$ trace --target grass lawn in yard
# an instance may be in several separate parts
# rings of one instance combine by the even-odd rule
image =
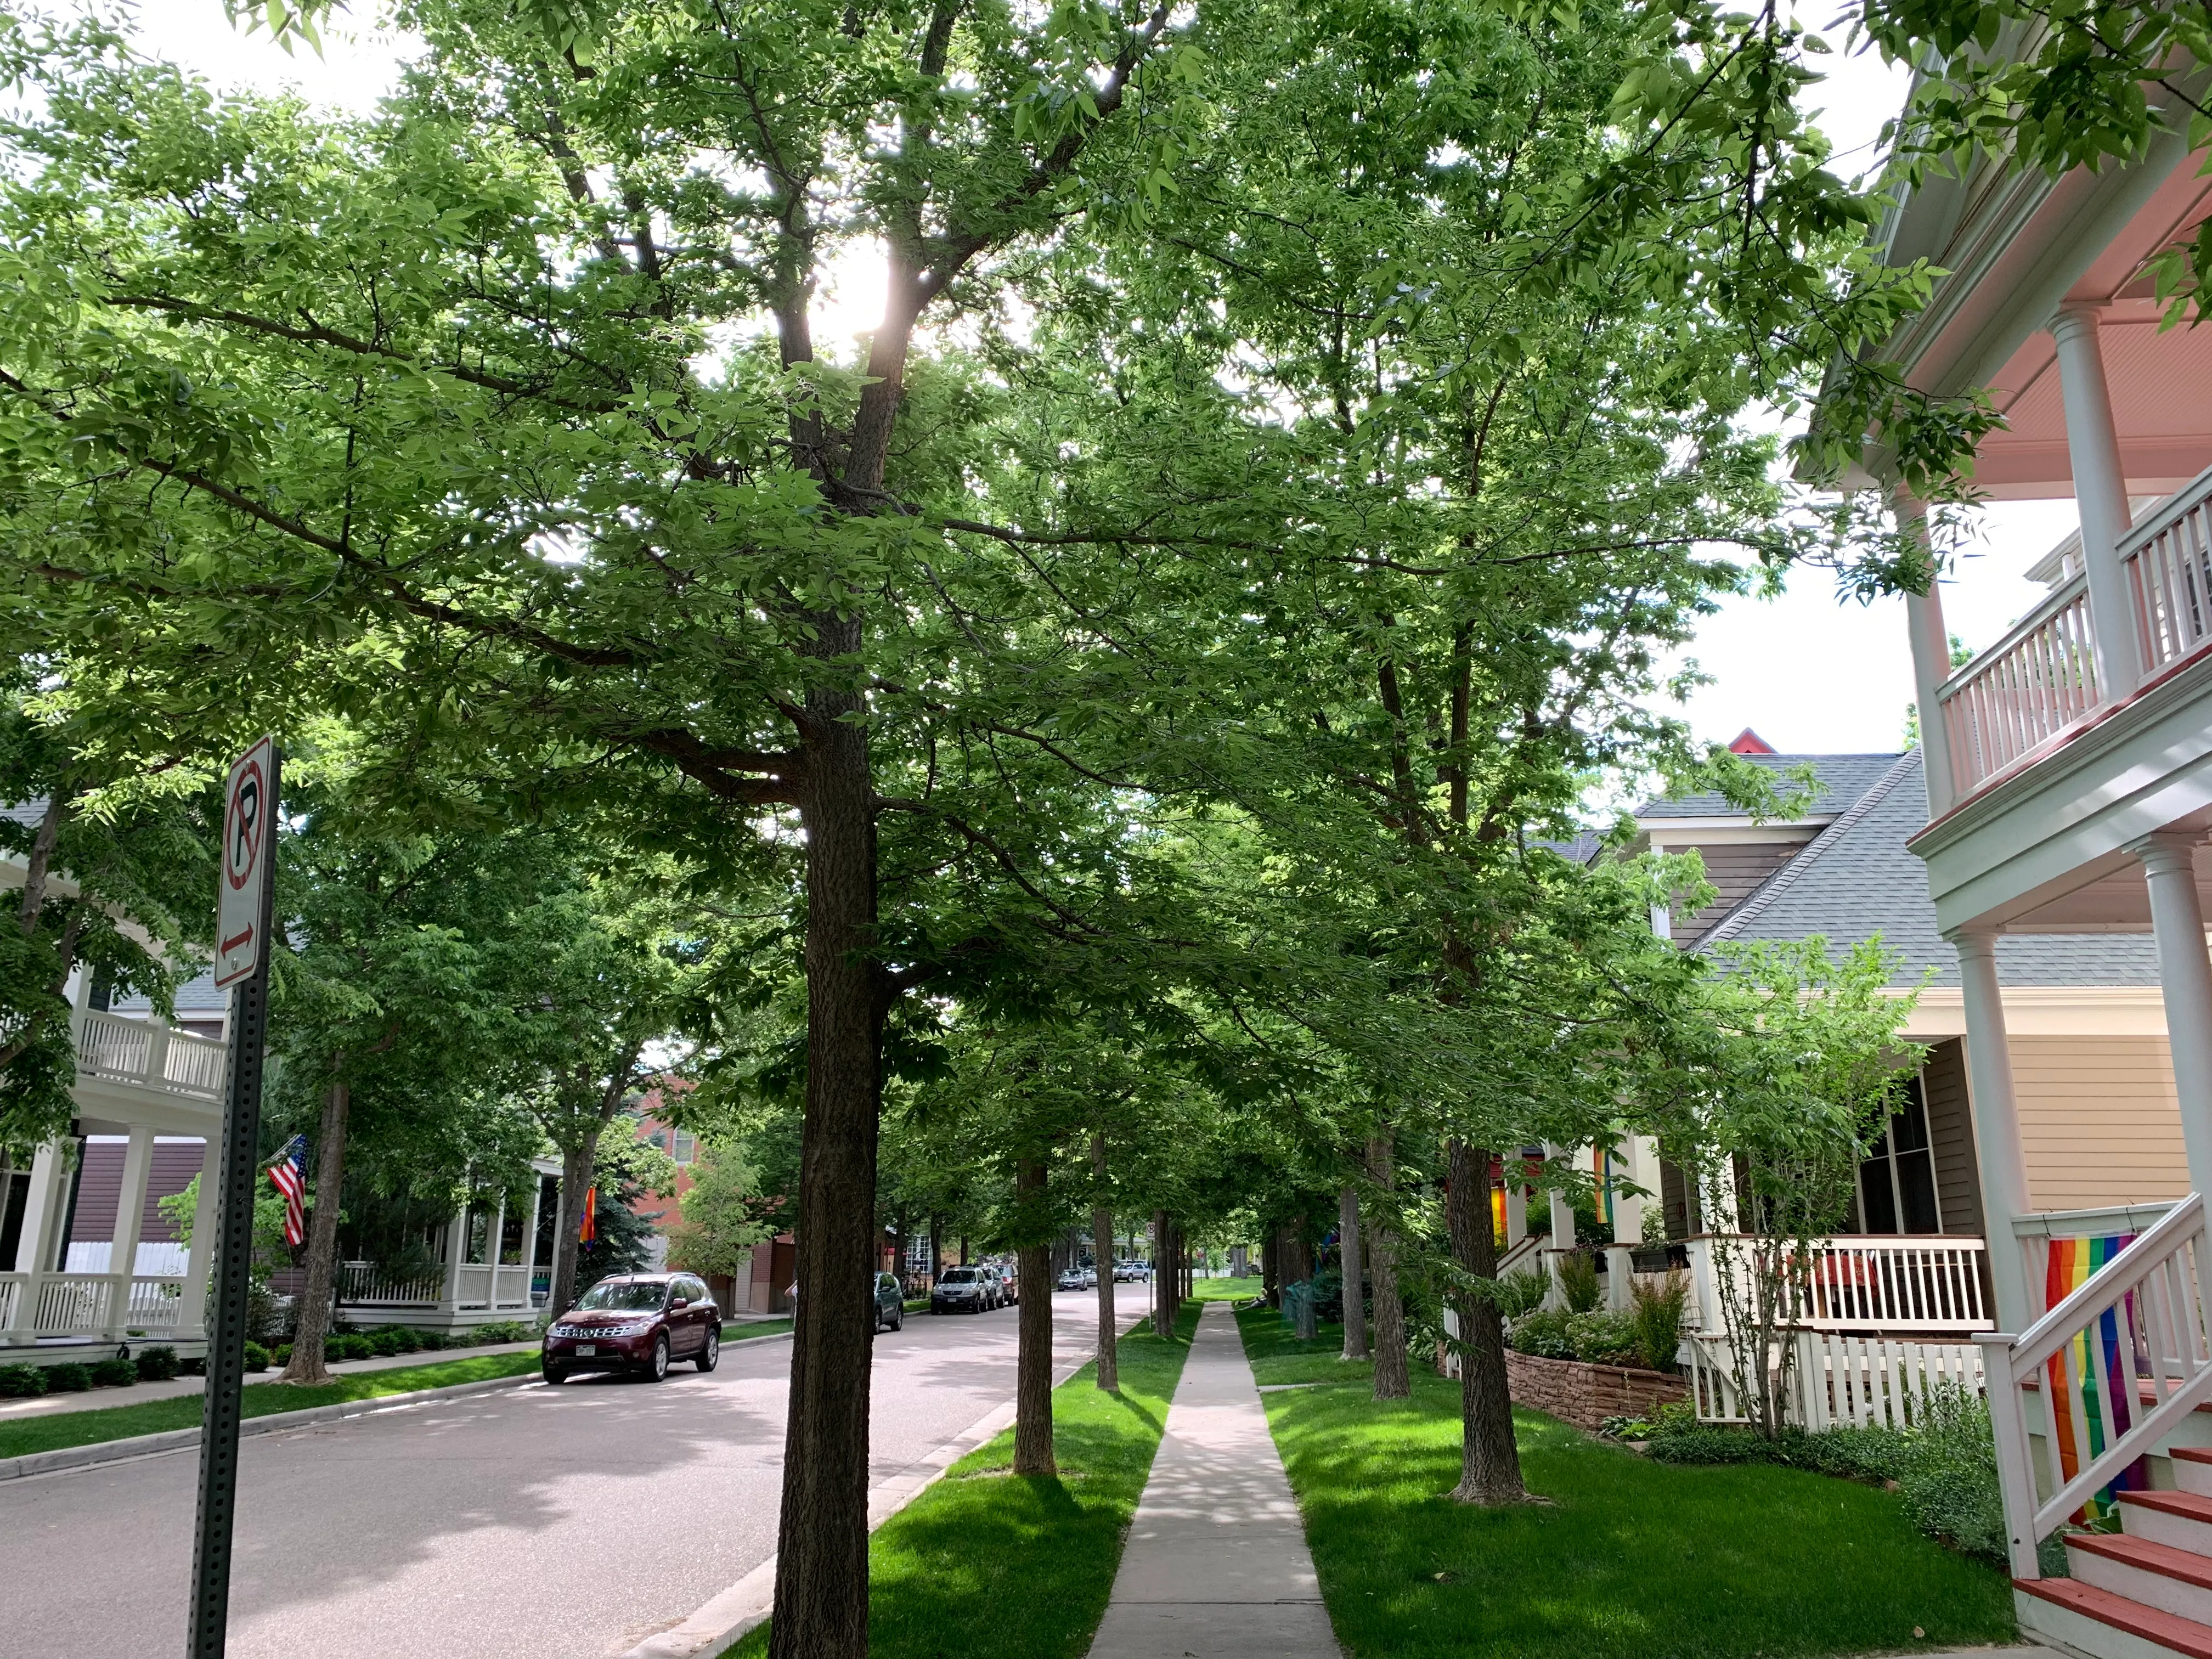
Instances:
[[[1352,1659],[1745,1659],[1968,1646],[2014,1639],[2009,1585],[1999,1573],[1917,1533],[1894,1493],[1844,1480],[1780,1468],[1661,1466],[1533,1413],[1516,1412],[1520,1453],[1528,1488],[1550,1502],[1487,1511],[1449,1502],[1460,1464],[1459,1386],[1416,1363],[1409,1402],[1373,1403],[1370,1367],[1335,1358],[1341,1333],[1325,1326],[1314,1343],[1297,1342],[1275,1313],[1261,1308],[1238,1316],[1260,1384],[1317,1384],[1262,1395],[1292,1483],[1334,1629]]]
[[[1232,1279],[1224,1275],[1211,1278],[1200,1277],[1195,1279],[1192,1299],[1202,1303],[1219,1300],[1231,1301],[1256,1298],[1264,1295],[1263,1282],[1260,1278]]]
[[[249,1419],[464,1382],[535,1373],[540,1362],[535,1350],[339,1376],[326,1385],[302,1387],[271,1382],[249,1385],[242,1390],[243,1415]],[[71,1412],[0,1425],[0,1457],[9,1457],[152,1433],[198,1427],[201,1424],[203,1396],[196,1394],[127,1406]]]
[[[726,1322],[722,1328],[723,1341],[727,1343],[757,1338],[790,1334],[793,1322],[789,1318],[778,1318],[771,1321],[757,1321],[732,1323]]]
[[[1119,1340],[1119,1395],[1101,1393],[1088,1365],[1054,1392],[1056,1479],[1012,1477],[1012,1429],[963,1459],[872,1535],[870,1553],[870,1652],[872,1659],[1081,1659],[1103,1613],[1120,1560],[1124,1533],[1141,1496],[1199,1310],[1188,1307],[1171,1342],[1140,1326]],[[768,1627],[763,1624],[734,1651],[744,1659],[766,1652]]]

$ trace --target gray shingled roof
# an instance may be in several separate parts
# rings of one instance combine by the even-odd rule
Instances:
[[[43,820],[48,805],[45,797],[21,803],[0,805],[0,817],[25,827],[34,827]]]
[[[1832,816],[1844,811],[1892,768],[1899,757],[1893,752],[1879,754],[1803,755],[1748,755],[1741,757],[1753,763],[1784,772],[1809,763],[1820,787],[1807,811],[1814,817]],[[1741,816],[1741,809],[1714,792],[1651,799],[1637,810],[1638,818],[1653,818]]]
[[[228,1008],[229,991],[216,988],[212,967],[178,988],[174,1004],[179,1016],[222,1014]],[[132,996],[116,999],[112,1012],[142,1018],[151,1012],[151,1003],[143,997]]]
[[[1893,984],[1912,985],[1932,966],[1936,985],[1960,984],[1956,953],[1938,933],[1924,867],[1905,843],[1928,822],[1920,753],[1914,750],[1896,758],[1846,811],[1705,934],[1698,949],[1729,940],[1791,940],[1820,933],[1838,945],[1856,945],[1878,933],[1902,957]],[[2160,983],[2154,940],[2143,934],[2002,934],[1996,945],[2000,981],[2012,986],[2142,986]]]

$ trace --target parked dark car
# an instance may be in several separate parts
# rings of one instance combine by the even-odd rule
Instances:
[[[703,1280],[688,1273],[618,1275],[600,1280],[547,1329],[542,1349],[541,1372],[547,1383],[558,1383],[579,1370],[630,1371],[657,1382],[665,1377],[673,1362],[690,1359],[702,1373],[712,1371],[718,1364],[721,1323],[720,1310]]]
[[[983,1312],[995,1305],[994,1288],[985,1268],[975,1267],[954,1267],[943,1270],[932,1291],[931,1313]]]
[[[899,1281],[892,1273],[878,1272],[875,1276],[872,1325],[872,1334],[885,1328],[896,1331],[902,1328],[904,1308],[903,1294]]]
[[[999,1277],[1001,1305],[1018,1305],[1019,1301],[1019,1281],[1018,1267],[1012,1264],[998,1265],[994,1270]]]

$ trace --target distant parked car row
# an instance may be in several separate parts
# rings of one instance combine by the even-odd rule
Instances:
[[[931,1312],[934,1314],[961,1312],[981,1313],[1018,1303],[1019,1281],[1012,1271],[991,1264],[947,1267],[939,1274],[931,1293]]]

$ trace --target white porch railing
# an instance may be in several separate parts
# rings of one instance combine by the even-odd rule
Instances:
[[[2153,516],[2123,537],[2118,551],[2133,602],[2145,673],[2152,675],[2196,653],[2212,641],[2212,468],[2159,506]]]
[[[441,1276],[435,1272],[410,1279],[392,1275],[376,1264],[366,1261],[349,1261],[338,1264],[337,1302],[342,1305],[374,1305],[393,1306],[435,1305],[443,1293]]]
[[[2079,574],[2060,586],[1996,645],[1979,655],[1937,690],[1936,696],[1948,744],[1955,789],[1962,796],[2067,730],[2096,708],[2098,697],[2086,578]]]
[[[30,1340],[74,1338],[125,1338],[136,1332],[149,1338],[173,1337],[188,1330],[197,1334],[198,1319],[185,1317],[186,1279],[181,1276],[84,1273],[12,1273],[0,1274],[0,1329]]]
[[[2208,1323],[2207,1268],[2212,1268],[2212,1247],[2203,1198],[2193,1193],[2020,1336],[1988,1333],[1978,1339],[1992,1379],[1989,1393],[2014,1577],[2039,1577],[2038,1545],[2142,1455],[2158,1449],[2181,1419],[2212,1396],[2212,1323]]]
[[[156,1021],[134,1019],[85,1008],[72,1014],[72,1031],[80,1073],[210,1102],[222,1099],[225,1078],[226,1045],[219,1041],[168,1028]]]
[[[1814,1242],[1809,1273],[1811,1304],[1792,1325],[1811,1331],[1928,1334],[1942,1333],[1971,1334],[1990,1327],[1982,1293],[1980,1262],[1984,1246],[1981,1238],[1951,1235],[1906,1236],[1839,1236]],[[1725,1333],[1723,1273],[1733,1276],[1739,1297],[1749,1303],[1752,1239],[1707,1235],[1686,1240],[1692,1306],[1685,1311],[1688,1328],[1710,1336]]]
[[[1791,1335],[1792,1360],[1784,1419],[1814,1432],[1842,1426],[1907,1428],[1922,1422],[1931,1395],[1948,1388],[1979,1395],[1984,1389],[1984,1365],[1981,1350],[1973,1343],[1877,1338],[1802,1330]],[[1700,1420],[1741,1424],[1750,1419],[1738,1390],[1727,1338],[1699,1335],[1686,1339],[1688,1380]]]

